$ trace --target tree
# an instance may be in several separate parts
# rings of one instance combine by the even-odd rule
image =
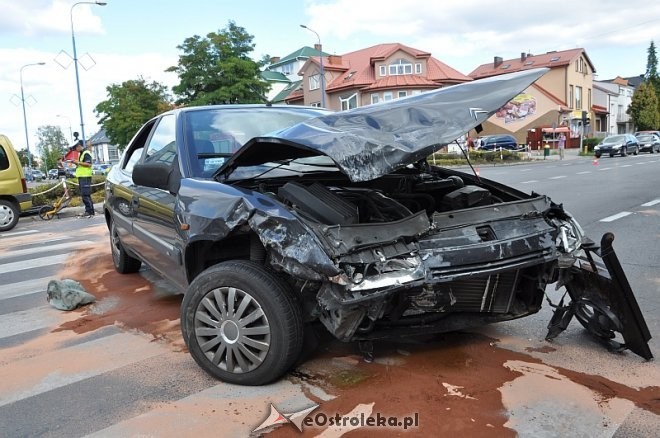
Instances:
[[[42,168],[45,168],[45,172],[49,169],[56,168],[58,159],[62,157],[68,145],[68,144],[66,139],[59,126],[45,125],[39,127],[37,131],[38,142],[37,143],[37,147],[41,155]]]
[[[235,103],[260,103],[265,101],[264,97],[270,86],[260,75],[260,70],[263,66],[265,57],[257,63],[248,56],[254,50],[253,36],[230,20],[228,26],[217,33],[211,32],[204,38],[197,35],[184,40],[182,45],[176,47],[185,53],[179,56],[178,65],[170,67],[165,71],[178,73],[180,83],[173,87],[173,91],[178,97],[177,104],[196,105]]]
[[[27,167],[29,162],[28,159],[28,155],[27,150],[21,149],[16,151],[19,158],[20,164],[21,162],[22,167]],[[29,154],[33,157],[33,153]]]
[[[125,81],[121,85],[113,84],[106,88],[108,99],[99,103],[95,108],[95,112],[100,119],[100,123],[112,143],[117,145],[122,151],[134,135],[145,122],[157,115],[172,108],[171,99],[167,87],[155,81],[148,83],[142,78]]]
[[[647,67],[646,72],[644,76],[645,80],[652,84],[655,90],[657,96],[660,97],[660,78],[658,74],[657,66],[658,62],[656,53],[656,49],[653,41],[651,41],[650,45],[647,51],[648,55],[647,60]]]
[[[627,112],[631,117],[634,124],[638,130],[654,130],[660,127],[660,112],[658,108],[658,99],[653,86],[648,82],[642,82],[634,92],[631,103],[627,110]]]

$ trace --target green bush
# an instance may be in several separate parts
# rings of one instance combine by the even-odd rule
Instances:
[[[65,193],[60,180],[41,184],[33,188],[29,188],[29,192],[33,194],[32,200],[33,206],[47,205],[51,205],[59,199]],[[99,175],[92,176],[92,199],[94,203],[101,202],[104,196],[104,185],[102,184],[105,180],[105,176]],[[67,183],[69,192],[72,196],[72,200],[69,206],[77,206],[82,205],[78,188],[78,183],[76,178],[68,178]],[[55,189],[48,191],[54,187]]]
[[[498,151],[471,151],[469,153],[470,161],[474,164],[484,164],[502,162],[509,162],[520,161],[521,157],[524,153],[508,151],[502,151],[501,153]],[[427,159],[431,164],[440,165],[457,165],[466,164],[466,158],[461,154],[434,153]]]

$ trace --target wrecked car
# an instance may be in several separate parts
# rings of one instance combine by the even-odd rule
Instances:
[[[304,106],[234,105],[181,108],[157,116],[139,130],[107,177],[105,209],[114,266],[119,273],[135,273],[144,263],[179,286],[184,295],[181,308],[181,331],[191,355],[206,372],[226,382],[250,385],[264,384],[282,376],[300,357],[305,327],[319,322],[339,341],[358,341],[367,354],[370,341],[389,337],[444,332],[523,317],[539,312],[548,284],[564,286],[570,299],[556,304],[547,338],[557,336],[574,317],[611,349],[628,349],[645,358],[652,358],[648,345],[650,334],[611,243],[615,238],[608,232],[598,244],[589,239],[569,212],[543,194],[526,193],[472,174],[430,165],[426,157],[483,122],[547,71],[542,68],[465,83],[389,102],[336,113]]]

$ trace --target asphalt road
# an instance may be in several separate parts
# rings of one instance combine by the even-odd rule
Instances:
[[[480,329],[478,338],[458,334],[407,346],[379,346],[374,364],[364,364],[351,348],[328,340],[288,377],[272,385],[252,389],[218,383],[203,373],[177,341],[176,308],[171,320],[159,320],[143,300],[114,314],[107,309],[123,309],[113,287],[126,288],[132,298],[166,295],[168,287],[146,269],[138,276],[119,276],[109,269],[107,236],[102,217],[91,219],[64,218],[44,223],[34,216],[22,218],[14,230],[0,235],[0,325],[0,436],[101,436],[247,436],[269,413],[270,402],[289,413],[317,404],[347,413],[373,406],[380,411],[417,411],[424,426],[410,435],[520,436],[525,437],[580,436],[622,437],[651,436],[659,429],[660,372],[656,362],[646,362],[632,354],[612,354],[593,342],[575,322],[551,344],[542,340],[552,311],[548,305],[537,315]],[[597,165],[587,158],[499,167],[479,166],[480,175],[521,189],[548,194],[575,215],[589,236],[597,240],[607,230],[617,235],[614,244],[652,333],[651,350],[657,355],[660,350],[660,159],[658,154],[624,158],[602,158]],[[70,312],[58,311],[47,304],[44,291],[50,278],[82,277],[102,299],[87,309]],[[351,429],[324,427],[305,431],[304,436],[340,436]],[[301,436],[292,425],[283,425],[274,436]],[[149,306],[176,306],[176,302],[150,300]],[[561,291],[547,290],[552,300],[561,296]],[[391,436],[404,433],[396,429],[387,431]],[[151,321],[151,325],[139,326],[142,319]]]

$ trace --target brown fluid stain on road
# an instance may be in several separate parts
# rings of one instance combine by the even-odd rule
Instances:
[[[366,404],[373,404],[372,415],[403,417],[418,414],[419,426],[404,432],[402,428],[361,428],[337,433],[346,436],[372,436],[374,432],[387,436],[453,436],[457,434],[473,437],[516,436],[517,432],[506,426],[511,417],[503,401],[502,387],[523,377],[524,372],[505,364],[515,361],[531,364],[544,364],[541,360],[525,354],[499,348],[494,340],[478,334],[452,333],[404,343],[384,342],[375,344],[376,362],[365,363],[358,352],[357,344],[344,344],[324,337],[317,349],[286,378],[300,384],[307,397],[320,405],[311,416],[322,414],[327,418],[347,413]],[[116,324],[127,329],[134,329],[150,334],[156,340],[165,340],[175,352],[185,351],[179,328],[179,311],[181,296],[160,296],[151,283],[140,275],[120,275],[114,271],[107,239],[85,249],[73,253],[61,277],[76,279],[98,299],[97,304],[74,311],[80,315],[76,320],[63,323],[56,331],[72,330],[77,333],[85,333],[103,326]],[[610,400],[625,399],[650,412],[660,414],[660,387],[654,386],[634,389],[599,376],[580,373],[552,365],[553,372],[540,377],[547,379],[546,385],[564,378],[575,383],[581,391],[588,390],[596,403],[606,403]],[[297,429],[288,423],[272,431],[269,436],[301,436]],[[306,384],[321,388],[336,398],[322,401]],[[302,436],[314,436],[326,430],[328,425],[321,427],[305,427]],[[515,391],[524,391],[524,385],[507,386],[508,396],[515,400]],[[555,347],[528,348],[529,352],[552,353]],[[94,306],[102,308],[104,302],[112,303],[111,307],[99,313],[93,312]],[[99,233],[108,233],[104,226],[94,230]],[[257,425],[259,419],[245,418]],[[572,396],[569,389],[565,396],[568,401]]]
[[[116,324],[128,329],[135,329],[153,336],[157,339],[166,341],[174,346],[175,351],[184,351],[185,347],[180,331],[179,312],[182,295],[162,294],[146,279],[138,274],[123,275],[116,272],[113,265],[108,241],[105,239],[84,249],[76,251],[67,261],[65,269],[60,273],[60,278],[71,278],[81,283],[83,287],[97,299],[96,303],[74,311],[81,315],[78,319],[62,324],[57,330],[71,330],[77,333],[86,333],[104,326]],[[94,228],[94,232],[103,235],[107,235],[107,228],[103,225]]]

